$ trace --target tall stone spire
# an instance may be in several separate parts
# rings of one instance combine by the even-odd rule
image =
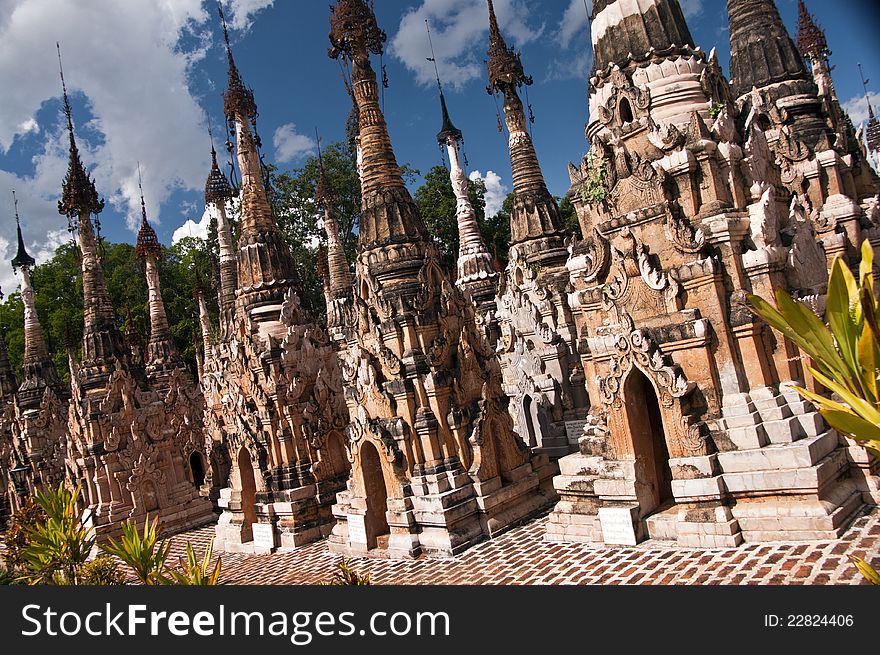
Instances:
[[[322,157],[319,150],[319,175],[316,187],[315,200],[317,206],[323,210],[324,215],[323,224],[327,237],[327,247],[326,252],[327,262],[327,288],[331,299],[346,298],[351,297],[353,284],[349,263],[346,257],[338,223],[333,213],[333,192],[327,179]]]
[[[632,62],[647,59],[651,53],[662,57],[674,54],[687,46],[694,47],[694,42],[683,14],[678,0],[644,0],[637,2],[622,0],[594,0],[591,18],[591,29],[594,54],[594,70],[601,71],[614,64],[626,69]]]
[[[382,54],[386,35],[378,26],[371,10],[362,0],[342,0],[334,6],[330,21],[331,58],[343,56],[352,61],[351,88],[358,110],[358,133],[360,138],[362,209],[359,227],[359,248],[362,258],[369,258],[372,251],[381,259],[387,259],[389,245],[415,244],[415,248],[400,248],[401,259],[379,279],[392,285],[414,278],[423,264],[425,247],[431,243],[431,239],[405,184],[391,145],[385,118],[380,108],[377,78],[370,61],[370,54]]]
[[[260,142],[256,132],[257,107],[252,90],[243,83],[233,57],[222,6],[217,2],[223,29],[228,61],[228,84],[224,96],[224,111],[230,130],[236,134],[238,164],[241,176],[241,223],[237,257],[239,299],[247,311],[258,306],[266,308],[268,314],[278,313],[285,292],[292,282],[293,266],[288,246],[284,241],[269,205],[262,177],[258,150]],[[261,311],[257,321],[265,317]]]
[[[511,215],[511,246],[523,246],[523,254],[530,263],[554,265],[564,263],[568,254],[563,242],[565,234],[556,201],[548,191],[528,128],[524,108],[517,91],[519,86],[532,84],[532,78],[525,75],[519,54],[507,47],[499,29],[492,0],[488,0],[490,32],[489,58],[487,63],[490,95],[500,91],[504,96],[504,112],[509,135],[509,144],[514,190],[514,206]]]
[[[863,85],[869,115],[865,131],[865,139],[868,152],[873,153],[880,151],[880,122],[875,115],[868,90],[867,82],[862,71],[861,64],[859,64],[860,77]]]
[[[98,195],[93,181],[86,171],[80,157],[75,139],[70,106],[62,71],[61,76],[64,106],[69,138],[69,158],[68,169],[62,185],[62,198],[58,204],[59,213],[67,216],[69,229],[76,232],[82,260],[84,329],[80,370],[84,387],[100,386],[106,376],[114,369],[117,358],[124,358],[125,350],[107,287],[104,272],[99,259],[97,243],[92,215],[97,216],[103,210],[104,202]]]
[[[218,301],[222,312],[227,312],[234,307],[235,297],[235,290],[237,286],[237,263],[233,243],[232,230],[227,211],[227,203],[233,199],[234,195],[226,176],[219,167],[217,161],[217,154],[212,142],[211,152],[212,162],[211,169],[205,185],[205,206],[213,206],[217,213],[217,232],[219,247],[220,287]]]
[[[139,186],[141,198],[142,220],[136,243],[136,256],[144,261],[146,278],[148,289],[150,325],[150,335],[146,351],[145,363],[149,377],[155,377],[182,365],[177,347],[172,338],[162,297],[158,273],[158,260],[161,254],[161,246],[155,231],[148,221],[141,181],[139,171]]]
[[[452,122],[449,115],[445,97],[437,79],[442,116],[442,127],[437,136],[438,143],[447,150],[450,166],[449,174],[452,188],[456,198],[456,214],[459,237],[459,247],[456,284],[468,292],[477,306],[487,302],[494,302],[498,277],[493,261],[480,232],[477,218],[468,193],[468,179],[462,164],[459,148],[463,140],[463,134]]]
[[[44,389],[50,387],[58,390],[62,386],[49,351],[46,339],[36,311],[35,295],[31,280],[31,270],[36,262],[27,252],[23,239],[16,199],[15,200],[15,217],[17,230],[18,250],[12,261],[13,269],[19,271],[22,277],[21,294],[24,307],[24,348],[22,382],[19,391],[19,401],[23,410],[39,407]]]
[[[729,19],[731,52],[730,73],[735,97],[740,97],[750,92],[753,87],[759,88],[775,83],[794,80],[807,80],[808,76],[803,60],[788,33],[773,0],[728,0],[727,4]]]
[[[204,293],[201,276],[196,268],[193,289],[193,294],[198,306],[199,320],[205,354],[205,362],[209,359],[213,341],[211,324]]]

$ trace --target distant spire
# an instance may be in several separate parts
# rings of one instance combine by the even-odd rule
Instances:
[[[865,133],[867,149],[871,152],[875,152],[880,151],[880,122],[875,115],[870,99],[868,88],[869,79],[865,79],[860,62],[858,64],[859,71],[865,94],[866,104],[867,104],[869,117],[867,123]]]
[[[63,73],[60,49],[60,44],[56,43],[63,94],[64,112],[66,117],[69,136],[69,159],[68,170],[62,185],[62,198],[58,204],[59,213],[68,216],[70,229],[75,228],[77,220],[81,216],[91,214],[98,214],[104,209],[104,201],[98,197],[94,182],[88,174],[81,160],[75,140],[72,118],[72,114]]]
[[[161,253],[161,249],[156,232],[150,224],[147,217],[139,163],[138,164],[138,183],[139,187],[142,212],[142,222],[137,236],[136,247],[136,256],[139,258],[145,258],[150,257],[157,258]]]
[[[427,59],[433,63],[435,71],[435,76],[441,105],[442,119],[442,123],[441,130],[437,136],[438,143],[442,146],[446,144],[449,137],[451,137],[458,142],[463,142],[463,135],[461,131],[455,127],[450,118],[447,107],[437,64],[430,31],[429,22],[426,18],[425,21],[426,29],[428,37],[431,57]]]
[[[14,270],[33,267],[36,263],[35,259],[28,254],[26,250],[21,228],[18,210],[18,202],[13,189],[12,193],[14,202],[14,208],[17,231],[18,248],[17,253],[11,263]]]
[[[316,204],[324,210],[323,226],[327,236],[326,265],[326,271],[327,287],[332,300],[343,296],[350,296],[352,288],[352,280],[349,264],[345,254],[338,223],[333,213],[333,192],[326,176],[320,144],[320,138],[316,131],[316,138],[318,150],[319,168],[319,174],[316,187],[315,200]]]
[[[797,48],[803,58],[826,59],[831,54],[828,48],[826,37],[823,30],[816,24],[814,18],[809,12],[803,0],[798,0],[798,9],[799,15],[797,35]]]
[[[219,205],[232,199],[234,195],[228,180],[218,165],[217,160],[217,155],[212,138],[211,151],[212,164],[210,172],[205,184],[205,204],[215,204]]]

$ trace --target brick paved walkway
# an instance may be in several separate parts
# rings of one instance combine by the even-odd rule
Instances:
[[[748,544],[736,549],[684,549],[664,542],[648,541],[634,547],[606,547],[548,542],[543,539],[546,517],[538,518],[493,540],[484,542],[451,559],[392,560],[360,558],[354,560],[353,569],[362,574],[370,573],[372,584],[866,584],[847,556],[856,555],[880,568],[880,508],[870,514],[860,516],[840,541]],[[223,554],[222,579],[228,584],[314,584],[329,580],[341,557],[328,551],[325,540],[290,552],[267,555]],[[211,526],[172,537],[172,554],[182,553],[185,541],[191,541],[199,553],[214,533]]]

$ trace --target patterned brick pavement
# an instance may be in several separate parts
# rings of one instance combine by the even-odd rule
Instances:
[[[679,548],[666,542],[648,541],[634,547],[610,547],[548,542],[543,539],[546,515],[449,559],[392,560],[361,558],[353,560],[353,569],[362,574],[370,573],[372,584],[457,584],[461,585],[552,584],[726,584],[826,584],[845,585],[866,583],[849,559],[850,555],[859,556],[880,568],[880,508],[858,518],[840,541],[750,544],[734,549],[703,549]],[[314,584],[329,580],[341,557],[328,551],[326,540],[290,552],[267,555],[223,554],[222,579],[229,584]],[[181,554],[188,539],[200,553],[213,534],[213,525],[171,537],[173,555]]]

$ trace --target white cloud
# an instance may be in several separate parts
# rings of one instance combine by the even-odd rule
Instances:
[[[193,237],[203,239],[207,239],[210,222],[212,215],[210,211],[206,208],[198,223],[189,218],[179,227],[172,233],[172,244],[176,243],[182,239],[188,237]]]
[[[566,8],[559,26],[559,44],[563,49],[567,49],[570,45],[573,38],[584,30],[587,45],[590,41],[588,15],[584,5],[584,0],[570,0],[569,6]],[[587,9],[592,13],[592,0],[588,0],[588,5]]]
[[[486,186],[485,199],[486,203],[485,212],[486,216],[494,216],[501,210],[502,206],[510,191],[508,187],[502,183],[500,176],[489,169],[484,177],[479,170],[474,170],[469,174],[469,179],[474,180],[482,180]]]
[[[262,10],[273,5],[274,0],[231,0],[232,17],[229,24],[231,28],[236,30],[247,31],[250,27],[253,21],[253,16]]]
[[[860,95],[852,98],[844,103],[843,108],[849,115],[854,125],[857,126],[863,122],[867,121],[869,116],[868,111],[868,101],[864,95]],[[868,97],[876,115],[879,107],[880,109],[880,93],[874,92],[869,92]]]
[[[486,75],[484,61],[488,44],[488,16],[485,0],[423,0],[418,7],[408,10],[401,19],[397,32],[391,39],[389,52],[415,74],[418,84],[433,85],[435,78],[433,64],[428,60],[430,49],[424,21],[429,21],[437,64],[443,83],[459,89],[470,80]],[[520,47],[538,38],[543,33],[543,26],[535,27],[529,24],[530,12],[524,0],[496,0],[495,6],[500,28],[508,45]]]
[[[150,220],[160,224],[163,205],[175,189],[201,189],[209,163],[203,111],[188,87],[193,65],[202,59],[219,34],[214,3],[201,0],[91,0],[85,3],[68,0],[0,0],[0,88],[16,90],[4,95],[0,108],[0,154],[8,151],[16,137],[38,133],[43,142],[32,155],[33,173],[19,174],[0,170],[0,215],[10,215],[2,209],[13,185],[19,194],[26,231],[36,246],[52,247],[54,233],[67,224],[55,206],[67,165],[67,139],[60,111],[55,121],[37,124],[37,112],[45,105],[58,109],[61,90],[54,42],[61,43],[67,86],[74,104],[74,121],[82,157],[107,204],[127,216],[129,227],[135,231],[140,215],[140,196],[137,185],[137,164],[140,160]],[[255,13],[272,4],[270,0],[231,0],[232,28],[247,28]],[[10,283],[11,244],[0,243],[0,283]]]
[[[314,151],[316,147],[316,141],[308,136],[296,132],[296,125],[292,123],[288,123],[281,126],[276,129],[273,137],[273,143],[275,150],[275,157],[278,163],[289,163]]]
[[[688,18],[692,18],[700,14],[703,8],[703,0],[680,0],[680,4],[685,17]]]

